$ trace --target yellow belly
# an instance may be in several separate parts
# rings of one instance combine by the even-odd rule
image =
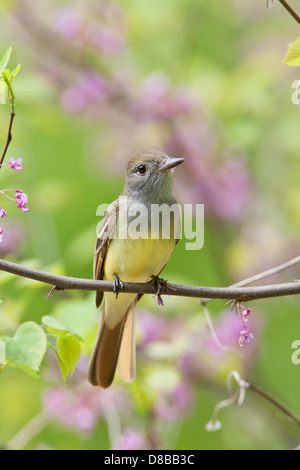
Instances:
[[[129,282],[148,282],[152,275],[158,275],[161,271],[169,259],[175,246],[175,241],[172,239],[140,239],[134,240],[129,238],[124,240],[118,239],[113,239],[109,246],[104,265],[104,280],[113,280],[116,273],[122,281]],[[109,328],[114,328],[119,322],[136,296],[136,294],[120,294],[116,300],[114,293],[105,293],[104,297],[105,301],[105,322]]]
[[[152,275],[157,275],[167,262],[170,257],[175,245],[174,240],[142,239],[136,239],[138,240],[128,239],[125,240],[115,239],[111,241],[106,257],[104,268],[104,279],[109,280],[113,280],[114,274],[117,274],[123,281],[140,282],[146,282],[150,279]]]

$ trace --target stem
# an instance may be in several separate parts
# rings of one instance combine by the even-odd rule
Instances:
[[[5,448],[7,450],[22,450],[32,439],[34,437],[42,431],[50,422],[50,417],[46,414],[45,410],[43,410],[35,416],[22,428],[19,431],[8,443]]]
[[[10,197],[6,194],[4,194],[8,191],[14,191],[16,192],[17,190],[4,189],[6,190],[1,190],[0,193],[2,195],[8,199],[12,201],[14,201],[16,200]]]
[[[51,406],[46,405],[42,410],[25,424],[10,440],[5,447],[5,450],[22,450],[29,444],[31,440],[35,437],[47,426],[54,420],[51,417]],[[84,384],[80,384],[73,389],[75,393],[80,394],[83,387],[84,389]]]
[[[243,287],[266,278],[272,275],[276,274],[296,265],[300,263],[300,256],[297,256],[289,261],[270,269],[256,275],[250,277],[238,282],[233,284],[230,286],[231,288],[236,287]],[[212,300],[211,298],[207,298],[201,301],[201,305],[205,305]]]
[[[222,288],[169,284],[174,290],[162,285],[161,290],[162,295],[189,297],[198,298],[209,298],[245,301],[266,298],[300,294],[300,280],[288,283],[243,288],[241,287],[232,287]],[[19,276],[24,277],[55,286],[61,289],[78,290],[84,290],[104,292],[114,292],[114,283],[110,281],[83,279],[57,275],[33,269],[3,260],[0,260],[0,270],[6,271]],[[119,292],[155,295],[156,291],[154,282],[140,283],[124,282]]]
[[[279,0],[279,1],[283,6],[290,14],[298,23],[299,25],[300,23],[300,17],[298,15],[292,8],[285,0]]]
[[[226,352],[231,352],[236,354],[241,357],[241,353],[236,350],[238,349],[229,348],[225,346],[221,343],[219,339],[209,312],[209,311],[205,304],[203,307],[204,308],[204,312],[206,319],[212,338],[217,346],[222,350]]]
[[[3,162],[7,151],[10,143],[12,139],[12,128],[13,122],[15,115],[15,113],[13,112],[11,112],[10,122],[8,131],[7,140],[1,157],[0,164],[1,165],[2,165]],[[1,167],[0,165],[0,169]]]
[[[10,143],[12,139],[12,129],[13,121],[15,116],[14,103],[15,98],[10,82],[7,78],[4,72],[2,72],[2,74],[8,90],[8,96],[10,101],[11,109],[10,121],[8,131],[6,143],[1,157],[0,164],[1,165],[2,165],[6,154]]]
[[[292,413],[275,399],[269,395],[264,391],[250,383],[248,388],[256,393],[265,399],[274,406],[278,409],[293,421],[299,426],[300,426],[300,419]]]
[[[266,278],[272,275],[277,274],[283,271],[300,263],[300,256],[297,256],[289,261],[270,269],[258,274],[238,282],[231,285],[231,287],[240,287],[248,285]]]

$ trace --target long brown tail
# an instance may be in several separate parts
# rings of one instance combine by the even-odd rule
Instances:
[[[102,308],[101,321],[95,346],[90,363],[88,377],[91,384],[95,386],[100,386],[107,389],[113,381],[116,369],[119,359],[120,349],[123,356],[124,349],[130,351],[122,359],[121,364],[125,363],[125,367],[129,372],[121,374],[121,377],[127,381],[134,381],[135,373],[135,346],[134,323],[134,312],[136,301],[130,307],[119,324],[114,329],[110,329],[105,325],[104,318],[104,314],[105,304]],[[124,370],[124,366],[121,368]]]
[[[131,305],[127,311],[123,334],[118,362],[118,372],[121,379],[128,383],[130,383],[134,381],[136,374],[136,345],[135,322],[136,307],[137,299]]]

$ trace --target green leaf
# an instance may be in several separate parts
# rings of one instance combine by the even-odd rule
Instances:
[[[82,341],[81,337],[77,335],[62,323],[52,316],[47,315],[42,317],[42,324],[44,324],[47,328],[47,332],[58,336],[63,336],[70,333],[77,338],[77,339]]]
[[[67,334],[67,335],[59,337],[57,341],[57,348],[59,359],[68,370],[68,372],[72,375],[73,372],[81,353],[81,349],[80,342],[76,336],[72,334]],[[64,377],[64,370],[66,369],[61,367],[62,371]],[[61,366],[61,362],[60,365]]]
[[[76,364],[79,358],[81,353],[81,349],[80,342],[82,339],[62,323],[55,318],[51,316],[47,315],[42,317],[42,323],[46,326],[48,334],[57,336],[56,348],[50,346],[56,353],[63,378],[65,380],[69,372],[72,375]]]
[[[19,72],[21,68],[21,66],[19,63],[11,73],[11,80],[13,80]]]
[[[289,44],[288,51],[283,61],[285,63],[291,66],[300,66],[300,37],[293,42],[294,43]]]
[[[8,48],[0,60],[0,76],[5,69],[10,58],[11,53],[12,49],[12,47]]]
[[[47,344],[47,338],[43,329],[33,321],[29,321],[22,324],[17,330],[13,338],[3,337],[1,339],[5,344],[5,349],[6,359],[16,365],[27,368],[32,371],[39,371],[40,365],[46,352]]]
[[[6,81],[10,83],[12,79],[11,73],[9,69],[6,69],[2,71],[2,75]]]
[[[68,367],[63,361],[60,357],[58,351],[55,351],[58,359],[59,364],[63,379],[65,381],[69,372],[69,368]]]

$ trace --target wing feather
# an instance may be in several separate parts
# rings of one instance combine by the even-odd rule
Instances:
[[[116,226],[116,222],[118,214],[119,208],[119,200],[117,199],[109,206],[104,216],[102,224],[98,234],[97,239],[94,256],[94,278],[99,280],[103,279],[104,264],[106,255],[110,241],[114,234]],[[98,308],[101,303],[103,296],[103,292],[96,292],[96,304]]]

